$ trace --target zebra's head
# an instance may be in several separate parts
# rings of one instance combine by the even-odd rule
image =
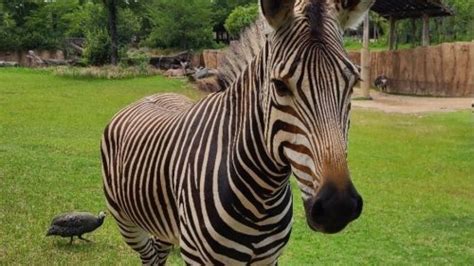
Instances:
[[[266,51],[265,79],[263,83],[261,103],[265,120],[265,138],[267,147],[277,162],[282,165],[289,165],[297,179],[303,198],[308,225],[314,230],[327,233],[335,233],[340,231],[350,222],[358,218],[362,210],[362,199],[352,184],[347,164],[347,150],[350,102],[353,87],[359,79],[359,68],[351,63],[342,45],[342,34],[345,29],[356,26],[367,12],[374,0],[260,0],[261,10],[271,29],[267,36]]]

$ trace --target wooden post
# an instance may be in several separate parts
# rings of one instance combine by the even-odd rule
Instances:
[[[425,46],[429,46],[430,44],[430,35],[429,37],[430,32],[429,25],[429,16],[426,14],[424,14],[423,17],[423,23],[422,40],[422,45]]]
[[[362,79],[361,83],[362,97],[366,99],[371,99],[370,94],[370,86],[371,82],[370,77],[370,63],[371,65],[369,46],[369,17],[368,13],[364,19],[363,34],[363,47],[361,51],[361,63],[362,67],[361,71],[361,79]]]
[[[395,50],[396,34],[396,20],[392,15],[389,20],[390,24],[389,37],[389,49],[391,50]]]

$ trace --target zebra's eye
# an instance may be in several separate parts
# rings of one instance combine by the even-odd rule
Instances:
[[[283,97],[286,96],[291,96],[292,94],[291,90],[290,90],[285,82],[281,80],[277,79],[272,79],[272,83],[274,84],[276,91],[278,95]]]

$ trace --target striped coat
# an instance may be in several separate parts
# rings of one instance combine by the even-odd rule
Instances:
[[[349,9],[361,9],[359,16],[367,10],[372,1],[335,1],[333,6],[327,1],[279,1],[261,0],[263,16],[274,30],[252,60],[238,71],[230,72],[237,76],[224,91],[210,95],[194,104],[184,96],[169,94],[149,96],[129,106],[117,114],[105,129],[101,145],[105,194],[109,209],[115,219],[126,243],[139,253],[144,264],[164,264],[172,245],[179,246],[184,260],[189,264],[275,264],[290,236],[292,217],[292,198],[289,182],[290,175],[294,173],[302,192],[308,223],[313,230],[331,233],[339,231],[360,214],[363,202],[350,181],[345,160],[350,93],[357,78],[357,68],[348,61],[340,43],[340,23],[351,20]]]

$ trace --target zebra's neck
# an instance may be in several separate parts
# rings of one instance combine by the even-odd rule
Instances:
[[[234,123],[235,129],[235,135],[233,143],[233,152],[230,159],[236,172],[231,174],[230,178],[237,182],[244,182],[251,185],[253,189],[260,198],[261,203],[267,201],[272,202],[276,197],[283,196],[288,186],[288,179],[291,172],[289,166],[283,166],[278,164],[267,149],[264,136],[264,117],[261,102],[262,98],[263,84],[267,75],[266,70],[266,50],[264,47],[259,54],[247,67],[240,76],[225,93],[233,107],[233,117],[238,117]]]

